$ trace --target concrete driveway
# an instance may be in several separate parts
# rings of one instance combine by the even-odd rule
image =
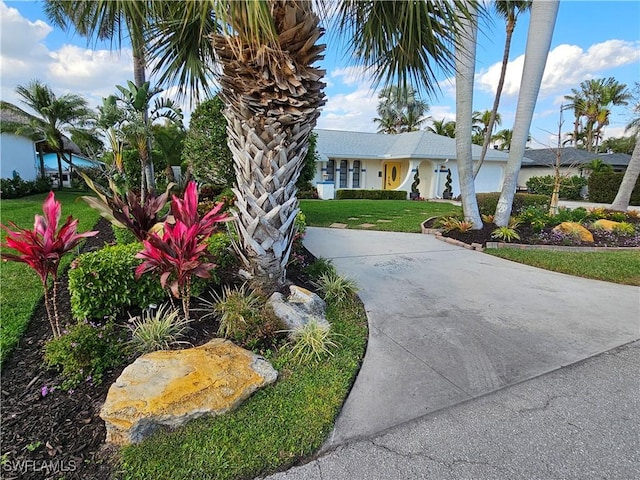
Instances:
[[[308,228],[305,246],[316,256],[331,259],[338,270],[356,280],[369,317],[370,335],[364,363],[325,449],[359,438],[368,438],[389,428],[433,412],[538,376],[609,350],[640,338],[640,288],[574,277],[525,266],[440,242],[428,235],[367,231]]]

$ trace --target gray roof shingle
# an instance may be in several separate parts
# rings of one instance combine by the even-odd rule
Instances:
[[[334,130],[317,129],[313,131],[317,134],[317,150],[321,157],[335,158],[380,159],[378,160],[407,158],[418,159],[456,159],[455,139],[424,131],[409,132],[395,135]],[[487,161],[507,162],[509,154],[496,150],[488,150],[486,157]],[[481,151],[481,146],[472,145],[472,155],[474,159],[479,159]]]

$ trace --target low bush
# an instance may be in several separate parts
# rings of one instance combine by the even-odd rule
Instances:
[[[135,236],[130,230],[112,225],[112,229],[115,239],[118,244],[123,245],[134,243],[137,243],[138,241]]]
[[[51,180],[49,177],[45,178],[39,177],[35,180],[31,181],[25,181],[18,175],[16,175],[12,178],[6,178],[0,179],[0,196],[4,199],[13,199],[39,193],[45,193],[51,190],[52,186]]]
[[[516,193],[512,205],[512,215],[517,216],[526,208],[532,206],[539,206],[548,209],[550,200],[549,196],[524,193]],[[481,214],[488,215],[494,214],[497,206],[500,195],[499,191],[490,193],[480,193],[476,195],[479,209]]]
[[[559,198],[569,200],[582,200],[581,192],[583,187],[587,185],[587,180],[583,177],[575,175],[574,176],[562,178],[560,183]],[[528,193],[548,196],[552,195],[554,187],[554,178],[552,175],[532,177],[525,183],[529,192]]]
[[[588,200],[592,202],[607,203],[612,203],[618,191],[625,173],[614,172],[616,173],[598,172],[594,172],[589,176],[588,183]],[[640,176],[636,181],[636,183],[630,199],[630,204],[635,205],[640,205]]]
[[[81,322],[70,327],[59,337],[51,340],[46,344],[44,358],[47,366],[60,368],[63,381],[61,387],[66,390],[74,388],[83,381],[99,384],[105,371],[120,364],[125,359],[125,335],[112,319],[108,318],[103,324],[99,324],[87,321]]]
[[[336,199],[358,199],[381,200],[407,200],[407,194],[405,191],[389,190],[377,190],[355,189],[340,189],[336,191]]]
[[[153,275],[145,275],[136,281],[134,275],[135,270],[142,262],[134,256],[142,249],[139,243],[132,244],[108,246],[98,251],[80,255],[72,264],[69,273],[69,289],[71,297],[71,307],[73,316],[78,319],[97,318],[119,313],[128,308],[145,308],[151,304],[161,303],[167,295]]]

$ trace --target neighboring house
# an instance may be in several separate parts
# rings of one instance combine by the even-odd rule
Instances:
[[[566,176],[589,176],[589,171],[585,166],[595,159],[599,159],[604,163],[612,166],[613,170],[617,172],[624,172],[628,166],[631,156],[627,154],[617,153],[597,153],[571,147],[565,147],[560,149],[561,159],[561,175]],[[557,154],[557,149],[553,148],[546,148],[544,149],[526,149],[525,154],[529,162],[523,162],[518,178],[518,189],[526,189],[526,183],[531,177],[553,175]]]
[[[36,180],[39,170],[36,151],[35,144],[31,139],[24,137],[8,133],[2,133],[0,136],[0,178],[12,178],[18,175],[24,180]]]
[[[94,161],[86,157],[73,153],[71,154],[72,162],[72,168],[66,162],[62,161],[63,183],[64,187],[71,187],[70,170],[75,170],[78,168],[101,168],[105,165],[101,162]],[[44,156],[45,171],[46,175],[50,177],[54,186],[57,185],[58,174],[57,157],[56,153],[46,153]],[[65,158],[68,158],[69,153],[65,153]]]
[[[417,168],[419,175],[419,195],[424,198],[442,198],[445,187],[447,171],[451,170],[453,194],[454,198],[460,194],[456,156],[455,139],[423,131],[410,132],[393,135],[370,133],[315,129],[317,140],[316,150],[320,159],[314,182],[317,185],[322,198],[328,198],[322,195],[323,191],[332,193],[334,189],[384,189],[405,191],[409,195]],[[477,193],[501,191],[505,166],[508,159],[508,154],[497,150],[489,150],[475,183]],[[481,146],[472,145],[473,160],[480,158]]]

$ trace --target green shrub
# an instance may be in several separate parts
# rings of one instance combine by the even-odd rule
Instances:
[[[407,200],[407,194],[405,191],[389,190],[377,190],[355,189],[340,189],[336,191],[336,199],[358,199],[381,200]]]
[[[520,237],[515,228],[511,228],[507,226],[502,226],[497,228],[492,232],[491,237],[497,239],[507,242],[511,242],[514,240],[520,240]]]
[[[134,277],[134,270],[142,262],[134,256],[141,250],[141,246],[138,242],[132,244],[108,246],[98,251],[80,255],[72,264],[69,274],[69,289],[71,297],[71,306],[73,316],[78,319],[91,318],[101,318],[105,316],[119,313],[130,307],[145,308],[150,304],[161,303],[166,295],[157,278],[152,275],[144,275],[137,281]]]
[[[327,274],[336,274],[335,268],[331,260],[326,259],[322,258],[317,258],[313,263],[305,267],[304,271],[310,278],[315,279],[319,279],[322,275]]]
[[[47,366],[61,369],[62,389],[72,389],[84,380],[99,384],[105,371],[118,365],[125,359],[124,335],[110,317],[103,325],[85,321],[72,326],[60,337],[50,340],[45,346],[44,358]]]
[[[217,266],[216,270],[210,271],[211,275],[215,278],[217,269],[223,269],[238,265],[238,260],[233,252],[232,245],[232,241],[229,233],[225,232],[219,232],[214,234],[207,240],[208,246],[208,251],[214,258],[214,262]]]
[[[526,208],[532,206],[539,206],[548,209],[550,200],[549,196],[524,193],[516,193],[512,205],[512,215],[518,215]],[[497,206],[500,195],[499,191],[490,193],[480,193],[476,195],[480,212],[481,214],[488,215],[494,214]]]
[[[581,192],[583,187],[587,185],[587,181],[584,177],[576,176],[561,178],[559,194],[559,199],[574,200],[582,200]],[[550,196],[552,195],[554,187],[554,178],[552,175],[531,177],[526,183],[529,193]]]
[[[588,200],[592,202],[607,203],[612,203],[618,191],[620,185],[625,173],[617,173],[595,172],[589,176],[588,183]],[[640,205],[640,176],[636,181],[636,183],[631,195],[630,204],[635,205]]]
[[[12,178],[6,178],[0,179],[0,196],[4,199],[13,199],[39,193],[44,193],[50,191],[52,187],[52,183],[49,177],[44,178],[40,177],[33,181],[25,181],[17,174]]]
[[[137,243],[137,240],[134,234],[129,230],[125,228],[120,228],[112,225],[112,229],[116,242],[121,245],[129,244],[133,243]]]
[[[148,309],[144,310],[141,317],[133,318],[129,327],[132,333],[132,337],[130,343],[137,352],[143,354],[159,350],[168,350],[173,346],[188,343],[179,340],[189,328],[190,321],[180,316],[179,310],[174,309],[168,304],[164,304],[154,311]]]

